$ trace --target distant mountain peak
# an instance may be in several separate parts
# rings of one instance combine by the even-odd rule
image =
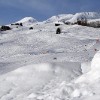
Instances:
[[[96,12],[79,12],[81,13],[71,14],[62,14],[54,16],[53,16],[45,21],[43,22],[48,23],[50,23],[60,21],[61,22],[65,21],[66,23],[66,21],[73,22],[73,23],[77,21],[77,18],[83,17],[83,16],[87,18],[88,19],[100,19],[100,13]]]
[[[30,24],[37,23],[38,22],[35,18],[31,17],[26,17],[22,19],[17,22],[17,23]]]

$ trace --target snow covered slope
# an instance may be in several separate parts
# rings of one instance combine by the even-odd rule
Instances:
[[[56,21],[65,22],[69,22],[73,23],[77,22],[77,19],[82,17],[86,17],[88,20],[99,19],[100,19],[100,13],[94,12],[81,12],[83,13],[69,14],[63,14],[55,16],[54,16],[50,18],[43,22],[47,23],[58,22]]]
[[[31,24],[39,22],[37,20],[31,17],[26,17],[17,22],[18,23],[23,23],[23,25],[27,25],[26,26]]]
[[[0,100],[93,100],[99,100],[100,98],[100,89],[99,82],[100,84],[99,65],[99,54],[100,52],[96,52],[100,50],[100,28],[95,28],[83,26],[75,25],[62,25],[62,27],[66,30],[61,34],[56,34],[56,30],[57,28],[54,24],[54,22],[58,21],[68,20],[76,18],[78,18],[74,16],[81,16],[81,14],[83,14],[88,17],[88,20],[94,19],[92,20],[99,19],[99,13],[83,13],[79,14],[73,15],[68,14],[66,18],[66,14],[58,17],[53,17],[48,21],[42,22],[38,22],[32,18],[26,18],[18,22],[20,23],[20,22],[24,23],[24,26],[18,27],[12,27],[12,30],[6,31],[0,31]],[[31,30],[30,27],[34,27]]]
[[[85,12],[81,13],[76,13],[73,17],[73,18],[68,21],[73,23],[77,22],[77,19],[83,17],[85,17],[89,20],[96,19],[100,19],[100,13],[92,12]]]
[[[45,21],[43,22],[48,23],[50,23],[60,21],[65,21],[71,19],[73,16],[73,14],[60,14],[62,15],[53,16]]]

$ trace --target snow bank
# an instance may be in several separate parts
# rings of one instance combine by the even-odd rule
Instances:
[[[43,96],[45,97],[42,96],[43,99],[46,100],[64,100],[62,99],[67,100],[99,100],[100,98],[100,93],[99,89],[100,91],[100,85],[99,87],[100,81],[100,50],[94,57],[91,64],[91,69],[87,74],[86,71],[83,75],[76,79],[68,83],[65,81],[64,81],[60,84],[59,84],[57,88],[52,90],[49,95],[49,92],[48,95]],[[86,62],[88,63],[84,63],[83,62],[82,67],[85,66],[86,66],[85,68],[89,66],[90,68],[90,62]]]
[[[98,51],[95,55],[91,63],[91,70],[87,73],[80,77],[76,82],[89,82],[89,83],[93,82],[93,83],[97,80],[99,80],[100,76],[100,51]]]
[[[99,87],[100,83],[100,51],[96,53],[91,63],[91,69],[88,73],[84,74],[77,79],[73,81],[75,82],[70,83],[73,85],[71,85],[74,89],[72,93],[72,98],[75,97],[80,98],[78,99],[71,99],[74,100],[99,100],[100,99],[100,95],[99,97],[100,93],[99,89],[100,91],[100,85]]]

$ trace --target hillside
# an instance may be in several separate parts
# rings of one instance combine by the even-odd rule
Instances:
[[[85,16],[88,20],[99,19],[100,19],[100,13],[94,12],[81,12],[83,13],[69,14],[63,14],[55,16],[53,16],[45,21],[43,22],[48,23],[50,23],[60,21],[66,21],[73,22],[73,23],[77,21],[77,17],[78,18]]]
[[[71,21],[74,23],[77,19],[79,17],[84,16],[86,17],[88,21],[94,21],[94,22],[100,19],[100,15],[99,13],[91,12],[84,12],[86,13],[68,14],[64,14],[52,17],[43,22],[39,22],[35,19],[31,17],[27,17],[19,21],[15,22],[16,23],[22,23],[22,26],[18,25],[7,25],[12,28],[11,29],[11,30],[4,31],[0,31],[0,100],[99,100],[100,98],[100,85],[99,87],[100,81],[99,67],[100,51],[100,28],[96,28],[78,25],[77,24],[73,25],[66,25],[64,24],[60,26],[55,26],[55,22]],[[56,28],[61,27],[65,30],[60,34],[56,34]]]

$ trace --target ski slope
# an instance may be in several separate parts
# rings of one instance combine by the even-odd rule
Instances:
[[[75,25],[62,25],[62,26],[64,30],[61,34],[56,34],[56,30],[57,28],[54,24],[54,20],[57,21],[58,20],[63,21],[62,19],[76,18],[75,16],[80,14],[73,15],[69,14],[67,18],[66,15],[59,15],[58,19],[56,20],[54,19],[57,17],[52,17],[49,21],[43,22],[39,22],[35,20],[36,19],[30,17],[22,19],[21,21],[18,21],[23,23],[23,26],[9,26],[13,29],[12,30],[0,32],[0,100],[99,100],[100,98],[100,88],[99,84],[100,80],[99,69],[99,62],[100,56],[99,58],[100,48],[100,28],[95,28],[83,26]],[[89,20],[94,20],[100,17],[95,13],[84,13],[89,15]],[[28,29],[33,26],[33,30]],[[32,20],[31,22],[29,21]]]

